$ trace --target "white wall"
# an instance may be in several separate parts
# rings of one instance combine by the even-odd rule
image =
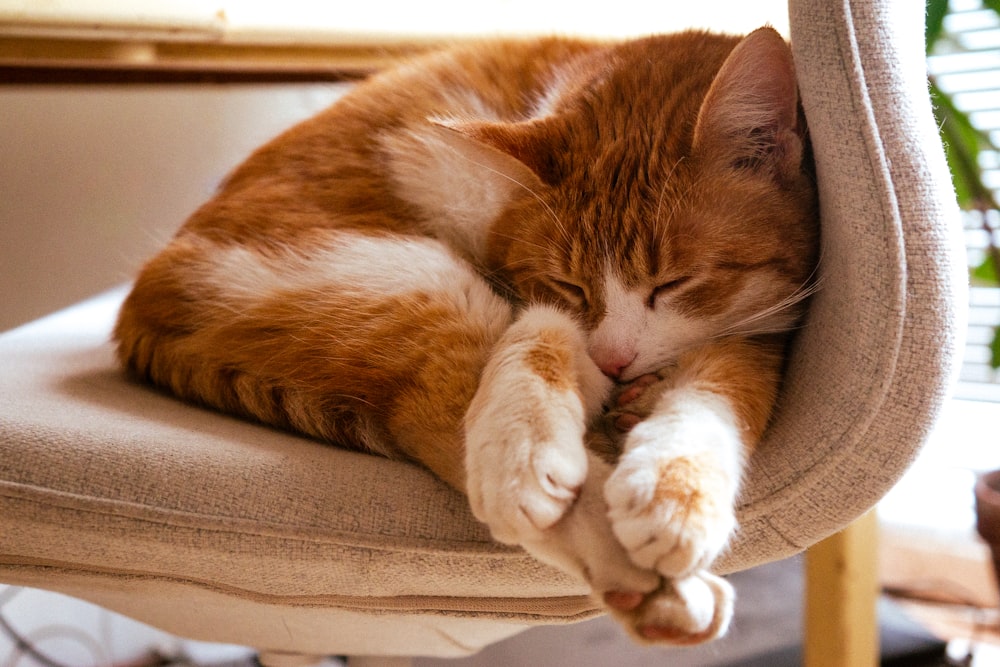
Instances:
[[[344,87],[320,86],[234,86],[0,87],[0,330],[8,329],[129,279],[145,259],[157,250],[189,213],[210,196],[220,179],[256,146],[289,125],[329,104]],[[198,650],[195,644],[180,644],[163,634],[87,604],[50,593],[0,587],[0,613],[49,656],[76,665],[122,664],[148,655],[154,647],[169,655]],[[0,664],[20,664],[21,653],[6,636],[0,635]]]
[[[0,330],[5,330],[129,279],[145,259],[156,251],[190,213],[211,194],[221,178],[259,144],[296,121],[328,105],[344,88],[327,84],[290,86],[14,86],[0,87]]]

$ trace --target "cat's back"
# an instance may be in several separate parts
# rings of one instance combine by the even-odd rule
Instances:
[[[329,177],[336,160],[352,159],[352,169],[358,167],[357,159],[370,160],[373,168],[379,168],[380,137],[433,118],[511,122],[528,119],[534,114],[550,88],[558,83],[563,71],[570,63],[606,49],[603,44],[579,39],[551,37],[536,39],[485,40],[420,55],[373,76],[353,88],[326,110],[288,130],[260,148],[227,179],[227,186],[239,185],[242,180],[283,173],[290,162],[303,174],[311,168]]]
[[[327,110],[290,129],[257,150],[227,178],[217,199],[231,199],[233,192],[252,199],[255,206],[312,207],[371,216],[374,201],[387,205],[385,224],[407,217],[407,205],[396,201],[391,185],[386,182],[382,138],[431,119],[477,120],[487,122],[526,122],[558,112],[558,104],[578,103],[606,84],[613,84],[592,101],[602,106],[616,106],[618,114],[647,115],[663,104],[664,94],[674,98],[667,107],[688,104],[694,109],[716,70],[737,41],[734,37],[689,31],[622,42],[605,42],[563,37],[487,40],[421,55],[368,79],[351,90]],[[200,227],[204,216],[195,215],[188,227]]]
[[[185,223],[184,230],[206,238],[244,242],[257,238],[288,239],[306,227],[325,226],[379,228],[397,232],[413,231],[418,216],[411,204],[400,199],[388,174],[384,138],[435,119],[453,119],[516,122],[540,113],[539,106],[545,104],[547,92],[572,70],[572,64],[609,48],[601,43],[577,39],[551,38],[487,40],[419,55],[358,84],[327,109],[289,129],[257,149],[227,176],[217,193]]]

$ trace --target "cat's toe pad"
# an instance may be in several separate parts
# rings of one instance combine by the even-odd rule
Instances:
[[[618,433],[627,433],[650,414],[656,399],[660,393],[655,386],[661,382],[661,378],[654,374],[646,374],[621,387],[613,400],[613,404],[606,417]]]
[[[624,619],[634,634],[644,641],[682,645],[698,644],[718,637],[725,633],[731,620],[734,595],[732,587],[725,580],[705,572],[699,572],[692,576],[677,580],[666,580],[662,588],[649,596]]]
[[[632,611],[640,606],[645,599],[645,595],[641,592],[627,591],[608,591],[603,594],[603,599],[606,605],[611,609],[615,611],[624,612]]]
[[[615,403],[616,407],[623,408],[631,404],[644,395],[649,387],[659,382],[660,378],[654,374],[647,374],[639,377],[626,385],[620,390],[615,399]]]

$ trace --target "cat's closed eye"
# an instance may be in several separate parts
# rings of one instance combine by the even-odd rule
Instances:
[[[651,309],[655,308],[657,302],[660,297],[676,290],[686,284],[691,280],[691,276],[681,276],[657,285],[651,292],[647,300],[647,307]]]
[[[581,284],[563,279],[557,279],[553,278],[548,281],[553,290],[568,302],[582,309],[586,309],[589,304],[589,300],[587,288]]]

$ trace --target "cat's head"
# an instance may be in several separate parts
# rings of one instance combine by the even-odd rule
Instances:
[[[544,114],[517,123],[440,121],[443,143],[463,154],[480,190],[472,189],[472,207],[494,208],[484,246],[473,250],[525,300],[555,303],[574,314],[588,332],[589,355],[608,376],[626,381],[668,365],[681,352],[701,342],[722,336],[780,332],[796,325],[816,261],[816,201],[790,51],[778,33],[765,27],[740,40],[695,33],[661,37],[616,47],[576,65],[574,77],[563,74],[559,90],[546,98]]]

